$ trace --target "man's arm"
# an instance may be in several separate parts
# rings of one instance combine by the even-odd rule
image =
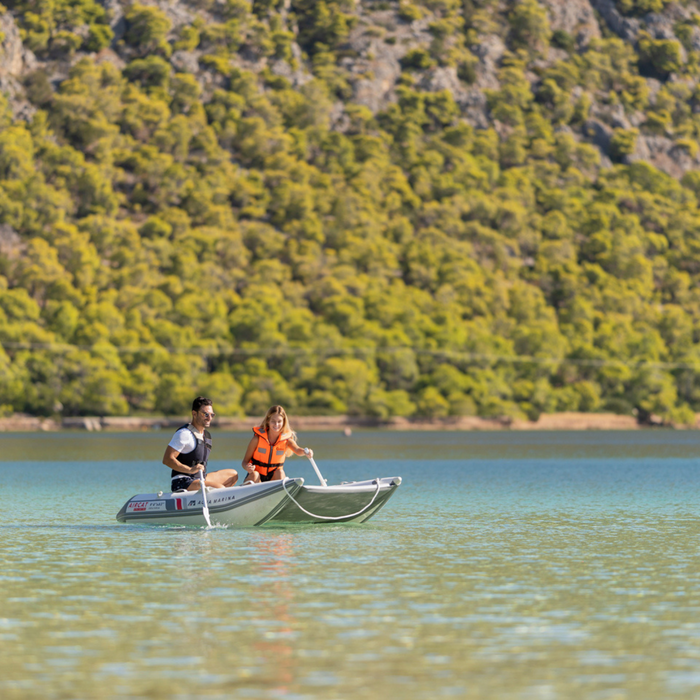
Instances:
[[[166,448],[162,461],[164,465],[175,471],[188,475],[195,475],[199,470],[204,468],[203,465],[195,465],[190,467],[179,462],[177,458],[181,453],[169,445]]]

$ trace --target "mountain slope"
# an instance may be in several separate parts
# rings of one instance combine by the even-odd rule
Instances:
[[[700,254],[698,143],[700,16],[693,2],[683,6],[652,0],[490,3],[426,2],[175,2],[149,5],[62,0],[11,4],[1,19],[0,85],[7,95],[0,111],[0,380],[3,410],[45,415],[182,413],[195,392],[213,395],[219,414],[258,414],[275,401],[300,414],[536,416],[542,411],[602,409],[687,423],[700,408],[697,382]]]

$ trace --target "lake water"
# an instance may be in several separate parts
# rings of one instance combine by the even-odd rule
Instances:
[[[114,515],[132,494],[164,489],[170,474],[159,464],[169,433],[0,435],[0,698],[344,698],[619,699],[700,698],[700,432],[481,433],[365,433],[352,434],[306,433],[300,443],[314,447],[319,466],[330,482],[401,474],[404,484],[377,517],[364,525],[322,525],[239,530],[138,527],[117,524]],[[249,435],[215,434],[214,469],[238,465]],[[307,461],[296,459],[287,472],[316,482]]]

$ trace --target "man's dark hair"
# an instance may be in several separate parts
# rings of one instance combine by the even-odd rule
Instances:
[[[212,406],[212,400],[206,397],[198,396],[193,402],[192,407],[192,411],[198,412],[203,406]]]

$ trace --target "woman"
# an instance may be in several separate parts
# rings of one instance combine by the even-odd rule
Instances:
[[[296,440],[296,434],[291,430],[286,412],[282,406],[275,405],[268,410],[260,426],[253,429],[254,435],[249,444],[242,462],[242,466],[248,473],[244,483],[257,483],[286,478],[283,466],[286,457],[291,454],[313,457],[313,451],[307,448],[308,452],[297,445]]]

